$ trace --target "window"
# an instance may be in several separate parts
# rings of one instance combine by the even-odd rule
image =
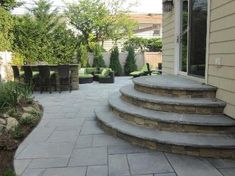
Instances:
[[[160,36],[160,30],[159,29],[155,29],[153,32],[153,36]]]

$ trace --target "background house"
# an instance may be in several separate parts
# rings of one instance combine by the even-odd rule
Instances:
[[[136,21],[138,25],[137,24],[137,28],[134,31],[134,36],[137,37],[141,37],[149,39],[152,38],[161,38],[162,36],[162,14],[155,14],[149,13],[151,14],[130,14],[130,19],[132,19]],[[112,40],[108,40],[104,42],[104,46],[103,46],[106,51],[108,51],[112,48],[114,43],[113,42]],[[119,40],[118,42],[118,46],[121,51],[123,44],[126,41],[124,40]]]

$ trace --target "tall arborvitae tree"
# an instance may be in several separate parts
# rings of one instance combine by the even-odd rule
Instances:
[[[94,54],[93,67],[99,67],[97,68],[101,67],[105,67],[105,63],[103,57],[102,49],[100,45],[98,43],[94,45],[93,54]]]
[[[124,71],[126,75],[130,75],[128,74],[130,73],[137,70],[136,62],[135,58],[135,54],[134,49],[132,46],[129,46],[127,50],[128,52],[128,53],[124,67]]]
[[[90,66],[89,63],[89,57],[88,53],[87,48],[84,44],[81,44],[79,48],[80,60],[81,67],[89,67]]]
[[[110,63],[109,67],[114,71],[115,75],[120,76],[122,73],[122,69],[119,59],[119,51],[117,46],[115,47],[114,47],[111,53],[110,59]]]

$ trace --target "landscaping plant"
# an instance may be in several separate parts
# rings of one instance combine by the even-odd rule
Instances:
[[[27,104],[27,102],[32,100],[32,92],[31,88],[27,86],[20,83],[12,82],[9,82],[5,83],[0,83],[0,112],[2,112],[6,111],[10,109],[15,109],[21,104]]]
[[[126,75],[130,75],[128,74],[130,73],[137,70],[136,60],[135,59],[135,55],[134,48],[131,46],[130,45],[127,49],[128,53],[124,67],[124,71]]]
[[[102,49],[100,45],[97,43],[95,44],[94,45],[93,50],[94,58],[93,63],[93,67],[99,67],[97,68],[104,67],[105,67],[105,63],[103,57]]]
[[[131,38],[124,43],[124,48],[128,48],[131,45],[135,50],[143,52],[161,52],[162,50],[162,40],[159,38],[154,38],[148,39],[140,37],[133,37]]]
[[[90,67],[89,62],[89,57],[88,53],[87,48],[85,45],[81,44],[79,49],[80,61],[81,67]]]
[[[21,142],[32,130],[36,126],[40,120],[42,115],[42,109],[40,105],[33,100],[32,93],[32,89],[24,84],[13,82],[7,82],[5,83],[0,83],[0,156],[1,160],[0,169],[0,175],[7,176],[15,176],[13,165],[14,154],[16,150]]]
[[[114,47],[111,53],[110,59],[110,63],[109,67],[114,71],[115,75],[120,76],[122,73],[122,69],[119,59],[119,51],[117,46],[115,47]]]
[[[69,20],[70,24],[82,34],[83,38],[83,42],[88,46],[89,51],[93,49],[89,46],[90,39],[90,35],[94,35],[93,42],[99,42],[103,46],[104,41],[110,39],[116,41],[120,39],[127,38],[132,35],[133,31],[136,26],[136,22],[128,17],[128,9],[131,4],[127,4],[127,1],[113,0],[109,1],[97,0],[79,0],[78,3],[71,3],[67,5],[67,10],[66,15]]]
[[[14,36],[13,49],[24,57],[25,60],[28,64],[33,63],[40,61],[45,62],[51,64],[62,64],[73,63],[74,58],[74,54],[78,45],[77,38],[72,30],[67,29],[66,23],[62,16],[58,15],[58,11],[52,9],[52,3],[45,0],[38,0],[40,1],[35,1],[35,5],[30,9],[30,13],[22,16],[15,16],[15,25],[13,30]]]

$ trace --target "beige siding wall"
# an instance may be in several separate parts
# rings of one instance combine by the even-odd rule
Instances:
[[[174,74],[174,41],[175,35],[174,37],[175,29],[175,24],[174,19],[175,21],[175,14],[173,9],[172,12],[164,13],[163,14],[163,52],[163,73]]]
[[[211,4],[210,15],[210,19],[209,48],[208,55],[209,53],[208,60],[208,84],[214,85],[214,86],[218,87],[217,98],[221,99],[227,103],[224,113],[234,118],[235,118],[235,0],[210,0]]]

